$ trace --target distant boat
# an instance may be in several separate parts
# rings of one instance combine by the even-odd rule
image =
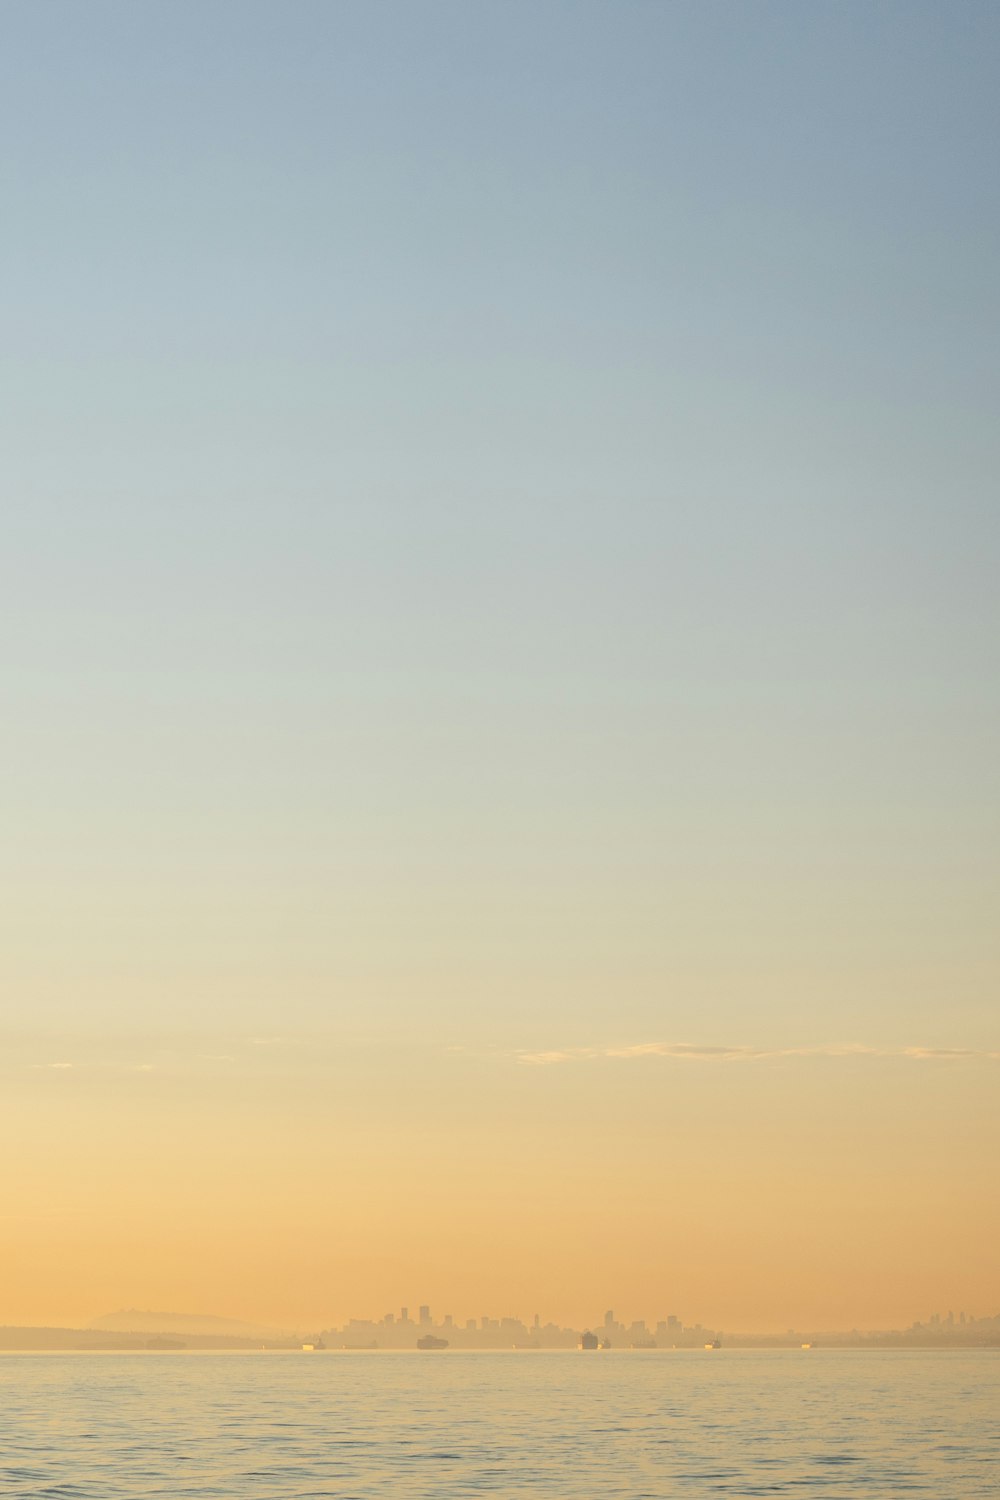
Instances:
[[[721,1348],[721,1342],[718,1338],[710,1342],[704,1344],[704,1349],[709,1350],[717,1349]]]
[[[586,1330],[582,1335],[577,1346],[581,1350],[597,1350],[600,1346],[599,1340],[596,1334]]]
[[[417,1349],[422,1350],[441,1350],[448,1347],[450,1341],[431,1334],[427,1334],[417,1339],[416,1344]]]

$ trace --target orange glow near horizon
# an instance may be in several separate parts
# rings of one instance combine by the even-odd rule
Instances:
[[[998,1212],[994,1195],[983,1190],[997,1143],[986,1128],[997,1079],[993,1060],[809,1055],[749,1062],[635,1056],[528,1065],[504,1051],[474,1055],[415,1047],[387,1059],[369,1047],[319,1037],[237,1048],[226,1064],[174,1050],[157,1063],[25,1067],[3,1110],[9,1139],[15,1115],[32,1121],[14,1165],[2,1246],[3,1322],[80,1324],[119,1307],[209,1313],[288,1327],[316,1327],[424,1301],[459,1318],[513,1312],[582,1325],[611,1304],[652,1320],[670,1313],[732,1331],[902,1326],[940,1307],[991,1311]]]

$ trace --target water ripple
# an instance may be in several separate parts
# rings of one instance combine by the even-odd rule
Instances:
[[[531,1354],[248,1355],[244,1354],[0,1355],[0,1492],[14,1500],[414,1500],[470,1500],[487,1495],[548,1500],[694,1500],[700,1496],[877,1499],[905,1494],[951,1500],[995,1499],[1000,1440],[1000,1350],[944,1352],[813,1351],[619,1355]]]

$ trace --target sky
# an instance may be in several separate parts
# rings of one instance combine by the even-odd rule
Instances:
[[[734,1329],[901,1325],[937,1309],[998,1312],[997,1237],[1000,716],[997,127],[1000,14],[992,3],[507,0],[502,4],[211,0],[204,5],[7,0],[0,12],[0,175],[4,219],[0,322],[0,640],[3,652],[0,917],[0,1171],[0,1322],[83,1322],[117,1307],[150,1307],[311,1325],[425,1301],[459,1315],[680,1316]]]

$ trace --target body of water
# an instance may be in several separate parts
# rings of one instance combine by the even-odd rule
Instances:
[[[640,1500],[708,1496],[927,1496],[939,1500],[969,1500],[1000,1495],[1000,1351],[718,1351],[706,1352],[317,1354],[0,1354],[0,1492],[11,1497],[59,1497],[63,1500],[135,1500],[139,1497],[212,1497],[216,1500],[360,1500],[364,1497],[436,1500],[483,1495]]]

